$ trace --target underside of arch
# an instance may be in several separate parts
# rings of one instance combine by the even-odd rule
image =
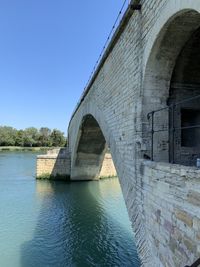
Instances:
[[[99,177],[104,157],[107,150],[106,141],[98,123],[92,115],[86,115],[83,119],[81,127],[79,131],[78,138],[77,147],[75,155],[72,163],[71,180],[92,180],[99,179]]]

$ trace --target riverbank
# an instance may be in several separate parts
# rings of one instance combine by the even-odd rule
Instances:
[[[22,152],[28,152],[26,151],[35,152],[45,152],[52,149],[55,149],[55,147],[26,147],[10,146],[0,146],[0,152],[4,151],[17,152],[15,151]]]

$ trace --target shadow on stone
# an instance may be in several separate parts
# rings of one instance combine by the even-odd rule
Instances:
[[[37,156],[37,171],[36,175],[37,179],[60,180],[70,181],[70,164],[71,163],[70,158],[70,154],[68,150],[68,148],[60,148],[58,149],[49,150],[46,155],[41,155]]]

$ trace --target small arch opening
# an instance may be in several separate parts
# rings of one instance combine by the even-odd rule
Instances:
[[[174,106],[174,120],[173,124],[175,129],[173,141],[170,134],[170,146],[174,145],[173,151],[171,147],[170,149],[171,157],[173,157],[175,163],[186,165],[195,165],[197,160],[200,156],[200,84],[200,55],[199,51],[200,43],[200,28],[198,28],[192,35],[186,44],[178,57],[172,76],[170,87],[168,104],[171,105],[175,103],[181,103],[178,105]],[[172,123],[172,119],[170,119],[170,123]]]
[[[197,157],[199,157],[200,145],[198,139],[200,128],[190,129],[181,129],[190,126],[200,124],[200,98],[196,100],[192,98],[200,94],[200,69],[198,48],[200,44],[200,14],[193,10],[183,10],[174,16],[169,20],[161,31],[155,42],[148,60],[144,80],[144,122],[148,113],[148,123],[144,125],[143,132],[145,133],[143,139],[146,144],[147,150],[147,154],[152,160],[176,163],[186,165],[194,165]],[[187,104],[178,104],[182,101],[191,99]]]

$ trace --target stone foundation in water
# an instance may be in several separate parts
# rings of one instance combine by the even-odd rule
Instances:
[[[38,155],[37,158],[37,162],[36,175],[37,179],[56,179],[68,180],[70,175],[70,167],[71,161],[70,154],[66,148],[61,148],[57,149],[50,150],[44,155]]]
[[[71,157],[70,153],[67,148],[61,148],[57,149],[50,150],[44,155],[38,155],[37,158],[36,179],[40,179],[63,180],[70,180],[71,168]],[[99,176],[99,179],[112,177],[116,177],[117,175],[115,167],[112,158],[111,154],[107,152],[105,155]]]

